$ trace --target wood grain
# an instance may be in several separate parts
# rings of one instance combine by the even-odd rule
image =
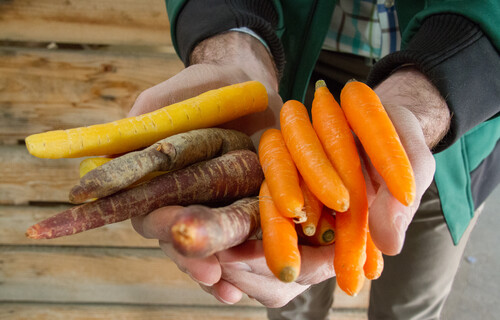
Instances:
[[[9,1],[0,1],[0,39],[14,41],[54,42],[71,43],[104,44],[148,45],[171,45],[170,28],[164,0],[123,0],[119,1],[109,0],[11,0]]]
[[[68,193],[71,187],[78,181],[79,177],[78,167],[81,159],[42,159],[36,158],[30,155],[24,146],[20,145],[5,145],[0,147],[0,204],[27,204],[31,202],[68,202]]]
[[[160,249],[57,247],[0,246],[0,301],[60,302],[69,303],[95,303],[112,304],[116,303],[137,304],[162,304],[202,306],[221,304],[215,298],[205,292],[187,275],[181,272],[171,260],[166,257]],[[238,304],[245,305],[259,305],[254,301],[246,297]]]
[[[0,206],[0,245],[21,245],[44,246],[85,246],[108,247],[133,247],[158,248],[158,240],[146,239],[136,233],[129,221],[112,224],[71,236],[48,240],[38,240],[30,239],[25,236],[26,229],[30,226],[70,207],[70,205],[52,205],[48,206],[26,205],[18,206]]]
[[[88,304],[83,305],[75,304],[52,304],[30,303],[6,303],[0,305],[0,319],[19,320],[52,320],[56,319],[67,320],[109,320],[113,319],[128,320],[141,320],[145,319],[158,320],[176,320],[180,319],[191,320],[267,320],[265,308],[260,307],[225,306],[201,307],[192,308],[180,306],[153,306],[131,305],[110,305]],[[367,320],[366,312],[362,310],[332,310],[329,319],[342,320]]]
[[[64,129],[113,121],[125,117],[132,106],[139,93],[173,76],[183,69],[181,61],[173,54],[152,52],[136,53],[83,50],[55,50],[0,47],[0,143],[10,143],[22,140],[29,134],[58,129]]]
[[[21,301],[79,303],[110,303],[200,305],[216,305],[220,303],[203,291],[187,275],[183,273],[158,249],[106,248],[86,247],[45,247],[1,246],[0,251],[0,281],[2,289],[0,293],[0,301]],[[366,307],[366,300],[362,297],[351,298],[348,305],[343,298],[334,302],[337,308],[347,307],[357,309]],[[238,305],[259,305],[254,301],[245,297]]]

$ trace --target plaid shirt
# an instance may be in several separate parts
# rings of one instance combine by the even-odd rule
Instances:
[[[336,5],[324,45],[323,49],[339,52],[350,53],[370,58],[375,60],[400,49],[401,40],[395,7],[394,0],[339,0]]]

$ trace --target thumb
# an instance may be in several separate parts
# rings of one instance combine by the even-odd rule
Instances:
[[[300,274],[296,282],[303,285],[308,285],[315,284],[332,277],[335,276],[334,266],[333,265],[334,249],[333,245],[325,246],[305,246],[299,246],[301,257],[301,267]],[[235,265],[240,269],[250,271],[253,273],[270,277],[274,277],[267,265],[264,254],[264,251],[261,240],[249,240],[241,245],[216,254],[222,266]]]
[[[375,244],[384,254],[391,255],[395,255],[400,252],[404,242],[406,230],[412,217],[411,207],[407,207],[400,203],[397,199],[393,197],[386,186],[382,185],[378,190],[374,200],[371,205],[369,215],[369,227],[370,233]]]
[[[165,81],[143,91],[137,98],[128,115],[129,117],[151,112],[162,107],[194,97],[204,92],[232,84],[248,80],[246,75],[242,71],[230,66],[218,66],[206,64],[195,64],[184,69],[174,76]]]

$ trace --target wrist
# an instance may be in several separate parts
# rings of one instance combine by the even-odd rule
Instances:
[[[427,146],[432,150],[441,140],[445,136],[449,129],[451,120],[451,115],[446,102],[439,92],[426,76],[413,66],[406,66],[397,70],[393,73],[385,80],[378,85],[375,89],[385,107],[389,108],[393,106],[403,107],[411,111],[418,121],[422,130]]]
[[[206,39],[199,43],[193,50],[189,59],[189,64],[203,64],[232,66],[237,68],[244,72],[250,79],[259,81],[276,91],[278,90],[278,73],[273,58],[266,47],[256,38],[248,34],[236,31],[229,31]]]

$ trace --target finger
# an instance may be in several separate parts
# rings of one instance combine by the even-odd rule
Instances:
[[[249,240],[239,246],[222,251],[216,254],[222,266],[229,267],[234,270],[245,271],[270,277],[274,277],[267,265],[261,240]],[[318,283],[335,275],[333,263],[334,251],[333,245],[328,246],[299,246],[301,257],[301,268],[300,275],[295,282],[309,285]]]
[[[266,267],[260,268],[262,261],[256,260],[247,260],[243,262],[239,261],[227,261],[221,262],[222,272],[222,278],[236,287],[265,306],[271,308],[275,308],[284,306],[295,297],[309,288],[309,285],[300,284],[296,282],[286,283],[279,280]],[[263,272],[259,272],[256,270],[263,270]]]
[[[301,255],[301,271],[299,276],[296,281],[297,283],[311,285],[319,283],[335,276],[334,263],[334,244],[326,246],[301,246],[299,247]]]
[[[221,279],[220,281],[211,286],[207,286],[200,284],[203,290],[211,294],[218,300],[223,303],[231,305],[236,303],[240,301],[243,296],[243,292],[235,286],[229,282],[225,280]]]
[[[414,203],[410,207],[405,207],[391,195],[385,184],[382,184],[378,190],[375,198],[371,204],[369,216],[369,227],[374,242],[379,249],[384,253],[388,255],[394,255],[400,253],[404,240],[405,233],[420,203],[421,197],[432,181],[435,170],[435,161],[425,142],[423,134],[418,121],[408,109],[401,107],[390,107],[390,116],[395,126],[402,143],[406,151],[414,172],[416,188],[416,195]]]
[[[165,241],[170,241],[170,226],[172,225],[175,214],[184,207],[178,206],[168,206],[157,209],[146,215],[135,217],[131,219],[132,225],[136,232],[137,232],[145,238],[150,239],[157,239]]]
[[[239,82],[246,77],[241,70],[232,67],[203,64],[197,64],[188,67],[173,77],[144,91],[139,95],[130,111],[128,116],[135,116],[153,111],[168,105],[194,97],[206,91],[211,90]]]
[[[375,198],[373,201],[369,210],[369,227],[371,236],[375,244],[384,254],[391,255],[395,255],[400,252],[405,239],[405,233],[412,215],[410,208],[403,205],[396,198],[395,199],[384,184],[379,188]]]
[[[222,271],[218,259],[213,255],[203,258],[187,258],[178,253],[173,247],[171,243],[160,241],[159,243],[162,250],[177,266],[181,271],[189,275],[194,280],[200,284],[207,286],[211,286],[217,283],[221,279]]]

